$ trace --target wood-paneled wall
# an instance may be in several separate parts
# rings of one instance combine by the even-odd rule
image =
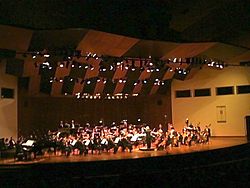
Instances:
[[[19,95],[19,109],[18,111],[19,133],[26,134],[33,130],[42,129],[56,129],[60,120],[66,121],[70,122],[73,118],[77,122],[83,125],[88,122],[91,124],[97,124],[101,118],[103,119],[105,124],[110,124],[114,121],[118,123],[123,119],[127,119],[129,123],[136,124],[139,117],[142,122],[149,124],[152,127],[156,127],[160,123],[164,124],[171,121],[171,101],[170,90],[168,95],[157,95],[133,97],[127,99],[119,100],[95,99],[97,100],[78,99],[70,97],[51,97],[47,96],[33,97],[29,96],[19,87],[20,90]],[[167,119],[163,117],[167,113]]]

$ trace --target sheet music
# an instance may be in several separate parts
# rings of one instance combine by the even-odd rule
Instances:
[[[33,140],[27,140],[26,142],[21,145],[24,146],[31,146],[29,147],[33,146],[33,145],[35,141]]]

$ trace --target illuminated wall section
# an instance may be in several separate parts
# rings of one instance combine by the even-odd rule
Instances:
[[[246,136],[246,129],[245,116],[250,115],[250,94],[237,94],[236,86],[241,85],[250,85],[250,67],[230,67],[232,66],[224,68],[223,70],[217,70],[207,67],[202,68],[192,79],[183,81],[177,80],[173,80],[171,88],[172,102],[172,117],[173,123],[177,130],[181,130],[184,125],[185,119],[189,118],[190,122],[194,124],[200,123],[201,129],[206,125],[212,124],[211,125],[212,136]],[[225,86],[233,86],[234,90],[234,94],[216,96],[216,87],[223,87]],[[211,96],[198,97],[194,97],[194,89],[201,89],[204,88],[211,88]],[[191,89],[191,97],[181,98],[176,98],[175,93],[176,90],[188,90]],[[220,116],[224,114],[224,118]]]
[[[0,104],[0,138],[7,138],[12,137],[16,139],[17,135],[17,77],[12,75],[9,75],[5,73],[5,69],[6,61],[2,60],[1,62],[0,60],[0,88],[3,88],[14,89],[14,93],[13,98],[3,98],[3,93],[1,93]]]

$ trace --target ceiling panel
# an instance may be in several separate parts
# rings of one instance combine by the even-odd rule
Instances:
[[[135,38],[127,37],[119,35],[102,32],[93,30],[89,30],[88,32],[81,41],[78,45],[76,49],[81,50],[84,52],[90,52],[105,55],[120,57],[126,53],[132,46],[136,44],[139,40]]]
[[[14,50],[24,52],[28,50],[33,33],[33,31],[32,30],[24,29],[16,27],[7,26],[3,25],[0,25],[0,48],[5,49]]]

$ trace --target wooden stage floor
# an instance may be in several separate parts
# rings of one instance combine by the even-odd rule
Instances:
[[[97,153],[85,155],[87,156],[72,155],[68,157],[59,155],[53,155],[55,154],[49,155],[39,156],[36,160],[28,161],[14,161],[14,159],[0,159],[0,165],[21,165],[39,163],[65,163],[78,162],[101,161],[113,160],[130,159],[134,159],[150,157],[155,157],[172,155],[185,154],[193,152],[207,151],[210,150],[224,148],[243,144],[247,144],[247,137],[212,137],[210,142],[207,144],[199,144],[190,146],[170,147],[166,150],[162,151],[141,151],[138,149],[133,150],[131,154],[129,151],[122,152],[118,151],[115,155],[113,152],[108,152],[110,153],[104,152],[99,155]]]

